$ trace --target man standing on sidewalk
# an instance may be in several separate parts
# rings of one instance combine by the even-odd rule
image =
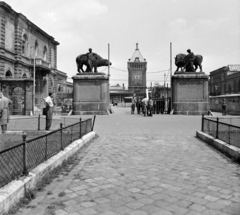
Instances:
[[[133,94],[132,101],[131,110],[131,114],[134,114],[135,110],[136,102],[136,96],[137,95]]]
[[[49,96],[45,98],[46,108],[46,126],[45,130],[48,131],[49,131],[52,123],[53,109],[54,106],[52,93],[49,93]]]
[[[5,133],[7,129],[7,124],[9,121],[9,105],[13,102],[6,97],[4,97],[2,92],[0,90],[0,124],[2,129],[2,133]]]

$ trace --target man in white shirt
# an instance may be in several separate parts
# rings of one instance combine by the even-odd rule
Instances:
[[[49,93],[49,96],[44,99],[46,104],[46,129],[45,127],[46,131],[49,131],[52,123],[53,109],[54,105],[52,93]]]
[[[148,99],[149,98],[144,97],[146,98],[142,99],[142,108],[144,116],[146,116],[147,111]]]

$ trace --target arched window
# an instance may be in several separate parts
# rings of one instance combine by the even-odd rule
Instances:
[[[6,73],[5,77],[7,78],[11,78],[12,76],[12,74],[10,70],[9,69]]]
[[[22,77],[23,78],[27,78],[27,75],[24,73]]]
[[[26,34],[23,35],[22,44],[22,54],[26,55],[27,53],[28,39]]]
[[[47,60],[47,48],[48,47],[44,46],[43,54],[43,58],[46,62]]]

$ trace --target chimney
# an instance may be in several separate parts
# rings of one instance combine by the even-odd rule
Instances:
[[[138,48],[138,43],[136,43],[136,50],[140,50]]]

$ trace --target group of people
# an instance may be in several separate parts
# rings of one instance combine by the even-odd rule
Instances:
[[[0,123],[3,135],[7,130],[7,125],[9,122],[9,112],[10,106],[12,103],[12,101],[3,95],[2,91],[0,91]],[[45,112],[46,118],[46,125],[45,130],[48,131],[49,131],[52,123],[52,119],[53,113],[54,102],[52,93],[49,93],[49,96],[44,99],[45,103],[46,113]]]
[[[139,115],[142,110],[143,116],[152,116],[153,108],[153,100],[151,96],[149,96],[149,98],[146,97],[142,99],[134,94],[132,98],[131,113],[132,114],[134,114],[135,110],[136,107],[137,110],[137,112]]]

